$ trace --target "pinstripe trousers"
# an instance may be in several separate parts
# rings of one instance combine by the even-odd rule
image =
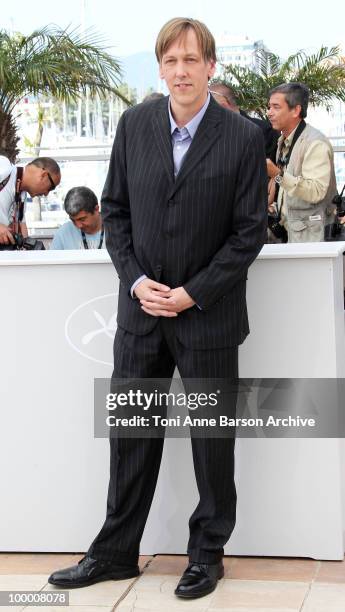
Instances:
[[[101,530],[87,551],[91,557],[111,563],[128,565],[137,564],[140,542],[152,501],[160,467],[164,438],[114,438],[110,437],[110,477],[108,493],[106,518]],[[190,535],[188,545],[188,554],[191,561],[202,563],[216,563],[223,557],[223,548],[234,528],[236,516],[236,492],[234,480],[234,438],[191,437],[194,467],[200,500],[189,521]],[[114,378],[158,378],[171,379],[176,365],[182,378],[215,378],[238,379],[238,347],[207,350],[191,350],[184,347],[174,333],[174,319],[161,318],[152,332],[143,336],[136,336],[118,327],[114,343]]]

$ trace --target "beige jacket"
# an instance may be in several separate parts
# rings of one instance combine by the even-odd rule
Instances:
[[[288,166],[284,174],[278,200],[278,207],[282,206],[282,219],[288,232],[289,242],[318,242],[324,240],[324,228],[326,224],[331,223],[334,219],[334,207],[332,200],[337,191],[334,167],[334,155],[332,146],[328,139],[318,130],[307,124],[294,146]],[[294,134],[290,134],[287,140],[290,144]],[[282,135],[278,142],[278,152],[283,138]]]

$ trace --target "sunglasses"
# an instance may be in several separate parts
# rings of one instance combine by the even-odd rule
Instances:
[[[45,170],[47,173],[48,178],[51,186],[49,190],[49,191],[53,191],[56,187],[55,183],[54,182],[50,173],[43,167],[42,166],[42,170]]]

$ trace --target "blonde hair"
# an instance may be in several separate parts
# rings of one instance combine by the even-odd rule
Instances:
[[[185,36],[189,29],[194,30],[197,38],[199,47],[205,62],[210,61],[216,61],[215,39],[205,24],[197,20],[189,18],[173,18],[166,23],[161,29],[157,37],[155,48],[155,54],[159,63],[171,44],[181,36]]]

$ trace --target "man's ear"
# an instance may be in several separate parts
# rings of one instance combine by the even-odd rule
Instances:
[[[295,118],[301,117],[301,113],[302,109],[301,105],[296,105],[293,110],[294,112],[293,114]]]
[[[216,62],[214,60],[210,60],[209,62],[210,66],[209,68],[208,77],[209,79],[213,77],[215,73],[216,69]]]
[[[160,63],[159,66],[159,76],[161,80],[164,80],[165,77],[164,76],[163,69]]]

